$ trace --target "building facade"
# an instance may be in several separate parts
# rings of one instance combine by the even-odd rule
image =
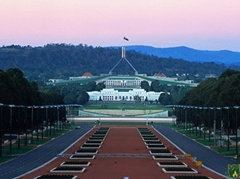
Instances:
[[[147,92],[143,89],[134,89],[127,91],[120,91],[113,89],[104,89],[101,91],[96,91],[88,92],[90,102],[91,101],[97,101],[101,100],[106,101],[135,101],[139,100],[143,101],[147,99],[149,101],[154,101],[158,100],[161,94],[166,92],[152,92],[154,91]]]

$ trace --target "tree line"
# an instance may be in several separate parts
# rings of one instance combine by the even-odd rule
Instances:
[[[95,47],[79,44],[81,45],[55,44],[49,44],[43,47],[19,46],[14,45],[10,46],[4,46],[0,48],[0,65],[3,70],[7,70],[9,68],[18,68],[22,70],[28,79],[41,80],[52,78],[61,78],[65,79],[71,76],[80,76],[86,72],[90,72],[94,75],[107,74],[121,58],[121,48],[111,48]],[[199,63],[184,61],[183,59],[163,58],[142,54],[135,51],[127,51],[126,57],[139,73],[142,73],[150,75],[157,73],[163,73],[170,77],[176,77],[176,74],[186,74],[186,78],[195,79],[202,79],[207,74],[213,74],[220,75],[227,68],[223,65],[219,65],[214,63]],[[123,60],[113,71],[113,73],[120,74],[134,74],[133,69]]]
[[[180,104],[184,105],[203,106],[223,107],[224,106],[236,106],[240,105],[240,72],[235,70],[232,70],[228,69],[221,74],[219,78],[211,78],[206,80],[201,83],[195,88],[191,90],[184,96],[180,102]]]
[[[148,92],[148,91],[161,92],[166,92],[161,94],[157,102],[158,102],[163,105],[169,105],[178,104],[179,102],[188,91],[192,89],[192,87],[182,86],[178,86],[174,85],[170,86],[163,84],[159,84],[161,83],[157,80],[155,80],[151,82],[151,84],[150,86],[148,81],[142,81],[141,84],[141,88]]]

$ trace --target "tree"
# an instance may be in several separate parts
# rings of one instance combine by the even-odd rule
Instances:
[[[158,101],[161,103],[159,104],[166,105],[172,104],[172,99],[170,94],[166,93],[162,93],[159,97]]]
[[[105,84],[103,83],[98,83],[95,90],[98,91],[100,91],[105,88]]]
[[[220,106],[218,107],[227,106],[239,106],[240,104],[240,97],[237,95],[240,94],[240,72],[233,71],[229,70],[227,70],[227,71],[223,73],[219,79],[208,79],[199,84],[197,87],[189,91],[183,98],[180,102],[180,104],[188,105],[201,106]]]
[[[150,88],[150,87],[148,82],[144,80],[145,81],[141,81],[141,88],[148,92]]]
[[[151,91],[159,92],[160,90],[160,84],[158,80],[154,80],[151,84]]]
[[[76,102],[81,105],[86,104],[89,100],[89,96],[87,92],[81,91],[83,92],[80,92],[77,98],[77,101]]]

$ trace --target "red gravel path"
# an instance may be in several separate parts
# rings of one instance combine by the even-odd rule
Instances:
[[[163,173],[161,167],[157,167],[157,160],[153,160],[152,157],[148,156],[149,152],[144,143],[136,127],[116,127],[110,126],[110,129],[104,142],[98,154],[100,154],[93,160],[89,160],[91,164],[84,173],[53,173],[56,174],[72,174],[76,176],[81,179],[122,179],[125,177],[129,177],[129,179],[146,179],[169,178],[175,175],[173,174],[167,174]],[[23,177],[22,178],[26,179],[35,177],[40,175],[47,174],[54,174],[49,172],[53,168],[60,165],[61,162],[69,160],[68,158],[64,157],[60,157],[55,160],[44,167],[34,172]],[[223,178],[209,171],[202,167],[196,167],[194,162],[187,158],[182,158],[178,160],[185,163],[190,167],[194,168],[200,173],[194,175],[202,175],[209,176],[212,178],[220,179]],[[93,132],[98,129],[95,129],[75,144],[72,148],[65,152],[65,154],[71,154],[78,150],[85,141],[91,136]],[[150,130],[176,155],[182,155],[180,151],[173,147],[168,141],[155,131],[152,129]],[[176,175],[180,175],[182,174],[174,174]]]

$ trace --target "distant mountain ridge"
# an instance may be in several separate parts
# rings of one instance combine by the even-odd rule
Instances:
[[[214,62],[219,64],[232,65],[240,65],[240,52],[235,52],[227,50],[214,51],[204,50],[198,50],[183,46],[176,47],[162,48],[158,48],[150,46],[138,45],[135,45],[131,46],[126,46],[126,50],[134,50],[141,53],[145,54],[152,55],[159,57],[169,58],[169,57],[181,59],[186,60],[192,62],[201,62],[199,63],[208,62]]]

